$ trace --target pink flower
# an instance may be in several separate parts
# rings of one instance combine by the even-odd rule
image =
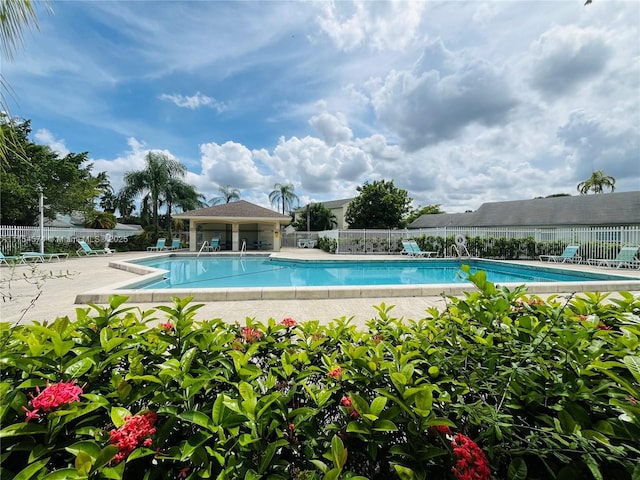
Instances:
[[[69,403],[80,401],[80,396],[82,393],[82,388],[75,385],[75,380],[68,382],[61,382],[50,385],[48,381],[46,388],[42,391],[36,386],[38,394],[35,398],[31,394],[33,411],[30,411],[24,407],[26,414],[26,421],[40,418],[38,411],[48,412],[56,408]]]
[[[36,420],[40,418],[40,416],[37,412],[37,410],[30,411],[24,406],[21,408],[25,411],[26,415],[25,422],[29,423],[28,422],[33,419],[37,419]]]
[[[290,328],[296,325],[297,325],[297,321],[290,317],[285,317],[281,322],[281,324],[285,325],[288,328]]]
[[[170,322],[160,323],[160,328],[166,332],[174,331],[175,330],[175,326],[171,323]]]
[[[328,375],[330,378],[339,379],[342,377],[342,368],[338,366],[338,367],[333,368],[332,370],[328,372]]]
[[[258,340],[262,337],[262,332],[261,332],[257,329],[249,327],[243,327],[241,330],[241,334],[245,341],[249,343],[251,343]]]
[[[148,412],[144,414],[125,417],[125,424],[119,428],[110,431],[110,444],[118,446],[119,450],[113,459],[113,463],[117,464],[126,459],[132,451],[136,449],[141,442],[145,446],[151,446],[152,441],[149,437],[157,432],[154,426],[157,419],[157,414],[153,412]]]
[[[462,434],[456,434],[452,442],[454,456],[457,460],[456,465],[452,468],[452,472],[458,480],[489,480],[491,473],[489,463],[484,453],[475,442],[468,437]]]

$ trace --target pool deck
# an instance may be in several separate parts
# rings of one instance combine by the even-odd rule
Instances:
[[[368,287],[356,293],[352,287],[333,288],[309,287],[301,289],[291,299],[291,289],[261,289],[260,298],[254,298],[256,293],[238,291],[212,294],[206,300],[196,301],[205,305],[198,310],[197,318],[202,320],[216,318],[232,323],[244,323],[246,316],[264,322],[271,317],[278,320],[289,316],[299,321],[318,320],[323,323],[345,316],[352,317],[355,325],[364,325],[366,321],[378,315],[374,307],[383,303],[394,306],[389,315],[399,318],[420,319],[429,307],[443,308],[446,300],[440,294],[457,295],[474,289],[468,285],[446,286],[428,286]],[[146,252],[119,252],[110,256],[73,257],[65,261],[0,268],[0,291],[2,298],[0,305],[0,317],[2,321],[27,323],[34,321],[51,321],[60,315],[75,319],[77,308],[91,308],[81,302],[103,304],[114,288],[141,279],[140,272],[114,268],[109,265],[152,255]],[[552,264],[528,261],[517,263],[633,277],[638,281],[602,282],[582,282],[563,287],[564,292],[599,291],[615,291],[626,290],[640,295],[640,270],[601,268],[584,265]],[[398,259],[398,256],[348,255],[335,256],[316,249],[285,248],[276,255],[299,259]],[[158,305],[171,305],[164,290],[165,297],[148,294],[147,298],[139,296],[126,304],[147,311]],[[528,291],[543,296],[555,293],[562,295],[552,284],[533,284]],[[163,312],[158,311],[158,318],[164,318]]]

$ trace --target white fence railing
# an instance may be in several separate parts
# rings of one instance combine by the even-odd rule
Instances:
[[[77,228],[51,227],[45,227],[41,230],[45,241],[74,242],[77,240],[82,240],[87,241],[93,244],[103,244],[109,235],[111,244],[124,243],[128,242],[128,237],[139,234],[143,230],[125,229],[99,229]],[[25,245],[36,243],[40,241],[41,233],[40,227],[18,226],[0,226],[0,250],[4,253],[21,251]]]
[[[613,259],[622,245],[640,245],[640,226],[619,226],[615,227],[549,228],[519,228],[445,227],[424,229],[398,230],[370,230],[366,229],[342,230],[334,230],[319,232],[296,232],[283,236],[283,246],[296,246],[298,238],[322,238],[335,240],[335,253],[381,254],[398,253],[402,250],[401,240],[423,237],[441,257],[450,256],[454,240],[459,234],[477,243],[470,248],[472,255],[482,256],[481,248],[499,250],[500,245],[508,244],[509,248],[518,252],[517,258],[536,258],[541,254],[560,254],[566,245],[576,244],[581,246],[579,253],[584,259],[593,258]]]

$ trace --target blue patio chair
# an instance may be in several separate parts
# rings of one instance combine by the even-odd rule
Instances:
[[[577,253],[581,245],[569,245],[564,250],[561,255],[540,255],[539,257],[540,261],[544,261],[556,263],[580,263],[582,259]]]
[[[589,265],[608,267],[615,267],[617,268],[626,267],[630,268],[636,266],[638,262],[635,257],[640,247],[636,246],[623,246],[617,255],[615,259],[589,259],[588,261]]]
[[[164,238],[158,238],[155,246],[151,246],[147,247],[147,251],[159,251],[166,250],[166,239]]]

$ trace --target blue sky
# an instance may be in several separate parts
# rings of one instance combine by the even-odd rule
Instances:
[[[268,197],[275,183],[292,183],[301,203],[353,197],[364,182],[385,179],[408,191],[416,207],[438,203],[449,213],[475,210],[484,202],[526,199],[558,193],[577,194],[576,185],[600,168],[616,179],[616,191],[640,190],[640,2],[570,1],[432,2],[131,1],[53,1],[38,11],[40,29],[26,34],[25,43],[12,62],[3,62],[2,75],[12,88],[11,114],[32,120],[33,140],[62,153],[88,151],[95,172],[106,171],[117,190],[125,172],[142,168],[148,150],[161,150],[184,163],[189,171],[187,180],[211,200],[225,184],[241,190],[241,198],[270,208]]]

